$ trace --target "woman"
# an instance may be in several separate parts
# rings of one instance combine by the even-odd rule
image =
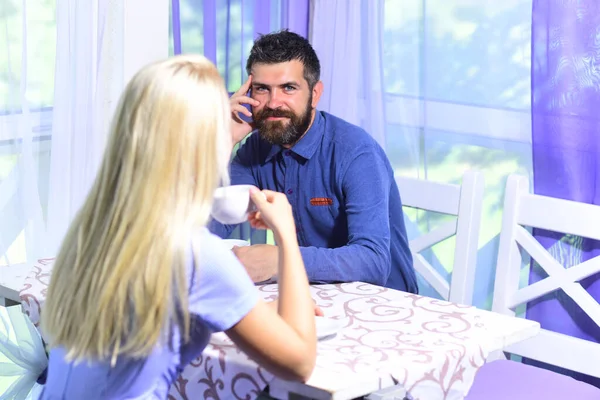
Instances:
[[[200,354],[213,332],[224,331],[238,346],[271,372],[286,379],[307,380],[313,370],[316,355],[315,312],[297,242],[291,208],[284,195],[268,191],[251,193],[259,211],[250,216],[253,227],[273,229],[279,248],[279,295],[277,311],[262,301],[246,272],[230,250],[204,227],[209,220],[213,192],[220,182],[228,182],[227,168],[231,146],[230,130],[230,109],[224,85],[215,67],[202,56],[179,56],[148,66],[140,71],[126,87],[116,111],[102,165],[89,195],[66,235],[56,261],[42,318],[42,327],[52,347],[43,399],[103,399],[166,398],[169,387],[183,367]]]

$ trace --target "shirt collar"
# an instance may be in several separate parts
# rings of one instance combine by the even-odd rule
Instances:
[[[307,160],[311,158],[314,154],[319,145],[324,132],[323,125],[323,118],[321,114],[322,113],[315,109],[315,117],[311,126],[304,136],[290,149],[293,152]],[[276,155],[284,149],[279,145],[272,145],[265,158],[265,163],[271,160]]]

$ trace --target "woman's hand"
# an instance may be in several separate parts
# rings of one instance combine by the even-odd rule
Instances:
[[[258,211],[251,213],[248,219],[252,227],[256,229],[271,229],[276,236],[290,235],[295,238],[296,233],[294,220],[291,206],[287,198],[284,194],[278,192],[267,190],[260,191],[257,189],[251,189],[250,194],[253,201]]]

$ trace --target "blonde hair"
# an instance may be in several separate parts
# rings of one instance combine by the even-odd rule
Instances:
[[[214,189],[220,184],[228,184],[227,167],[231,150],[229,104],[224,84],[214,65],[203,56],[177,56],[149,65],[137,73],[128,84],[117,106],[104,156],[98,174],[86,201],[70,226],[56,260],[42,315],[42,329],[50,339],[50,346],[64,346],[69,360],[110,358],[113,365],[119,355],[142,357],[150,354],[157,344],[164,345],[171,322],[180,324],[187,339],[189,330],[187,265],[193,231],[208,223]]]

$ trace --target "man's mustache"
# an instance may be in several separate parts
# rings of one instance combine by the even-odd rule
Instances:
[[[257,117],[260,119],[264,119],[272,117],[282,118],[283,117],[288,118],[292,118],[296,115],[292,112],[286,110],[265,108],[261,111]]]

